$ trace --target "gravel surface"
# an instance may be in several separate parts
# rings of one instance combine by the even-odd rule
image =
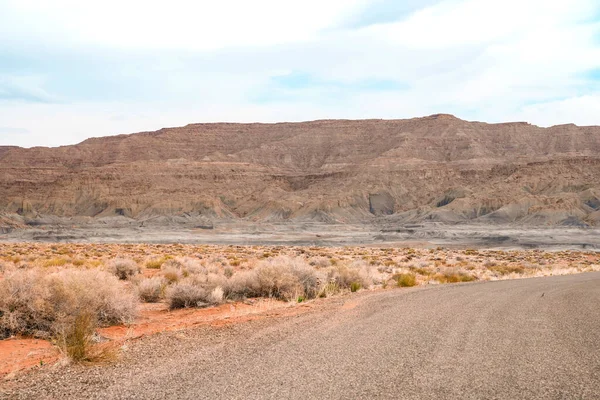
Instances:
[[[42,368],[3,384],[0,398],[21,399],[226,399],[346,399],[351,398],[484,399],[599,399],[600,392],[600,273],[586,273],[578,275],[371,292],[318,302],[314,311],[296,316],[273,318],[222,327],[203,327],[183,332],[161,334],[130,342],[123,352],[123,358],[117,365],[88,367],[78,366]]]

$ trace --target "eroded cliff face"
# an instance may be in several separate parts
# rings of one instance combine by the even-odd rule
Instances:
[[[120,216],[142,219],[155,216],[202,215],[208,218],[263,220],[305,220],[355,222],[382,216],[404,222],[432,221],[541,224],[594,225],[600,220],[600,127],[557,126],[545,129],[524,123],[489,124],[463,121],[447,114],[407,120],[333,120],[298,123],[262,124],[197,124],[129,135],[89,139],[77,145],[54,148],[30,148],[0,147],[0,213],[21,215],[25,219],[42,215],[99,217]]]

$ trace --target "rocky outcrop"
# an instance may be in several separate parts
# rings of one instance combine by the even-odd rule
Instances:
[[[446,114],[406,120],[330,120],[299,123],[263,124],[197,124],[151,132],[90,139],[77,145],[54,148],[37,148],[0,147],[0,212],[34,219],[43,216],[150,219],[158,216],[213,219],[286,220],[354,222],[377,218],[395,218],[407,222],[421,221],[544,224],[577,226],[596,225],[600,219],[600,127],[580,127],[570,125],[542,128],[525,123],[490,124],[464,121]]]

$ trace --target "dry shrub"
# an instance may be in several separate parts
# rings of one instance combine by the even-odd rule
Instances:
[[[166,296],[170,309],[197,307],[207,306],[210,304],[208,300],[210,292],[202,287],[181,281],[181,282],[177,283],[167,289]]]
[[[187,257],[177,257],[179,258],[170,259],[164,262],[161,268],[164,270],[171,270],[175,269],[179,271],[184,278],[190,275],[202,274],[206,274],[207,272],[206,268],[204,268],[198,259]]]
[[[311,258],[309,264],[317,268],[326,268],[330,266],[331,266],[331,262],[329,258],[320,256],[316,256],[316,257]]]
[[[362,288],[370,288],[372,281],[368,264],[362,260],[358,260],[349,265],[338,265],[332,268],[329,274],[329,282],[335,282],[340,289],[350,289],[359,287]]]
[[[211,287],[207,284],[193,277],[189,277],[173,285],[167,289],[166,296],[170,309],[197,307],[203,307],[216,304],[220,304],[223,300],[223,289],[219,287]]]
[[[75,315],[82,311],[89,311],[96,315],[97,320],[100,325],[107,325],[129,323],[133,321],[137,312],[137,300],[134,294],[124,288],[117,278],[101,270],[65,270],[52,274],[48,277],[51,294],[50,300],[54,307],[58,307],[67,314]]]
[[[213,266],[206,269],[197,258],[183,257],[170,260],[163,265],[162,275],[171,286],[166,290],[166,297],[171,308],[201,307],[213,304],[218,304],[223,301],[224,293],[223,287],[228,284],[227,278],[221,272],[219,266]]]
[[[45,280],[44,274],[37,270],[18,270],[6,275],[0,283],[0,339],[15,334],[23,334],[43,337],[48,335],[56,318],[56,313],[49,301],[50,295],[48,285],[44,284]]]
[[[176,260],[181,264],[181,268],[185,276],[199,274],[206,274],[206,268],[204,268],[198,259],[187,257],[183,257]]]
[[[290,268],[285,265],[276,265],[269,263],[260,267],[256,271],[256,278],[258,282],[259,291],[258,295],[264,297],[272,297],[284,300],[290,300],[298,296],[302,295],[303,291],[300,281]]]
[[[284,256],[277,256],[260,262],[255,270],[235,274],[228,282],[225,289],[228,298],[251,297],[270,297],[288,301],[300,297],[313,298],[318,295],[321,281],[315,271],[307,265],[304,259]]]
[[[164,279],[170,284],[175,283],[179,281],[183,278],[183,274],[181,270],[173,266],[163,266],[161,273]]]
[[[150,303],[158,302],[164,295],[165,290],[167,283],[165,279],[160,277],[154,277],[141,280],[137,287],[138,294],[140,298],[143,302]]]
[[[229,279],[224,287],[225,291],[225,297],[234,299],[241,298],[260,297],[260,292],[259,283],[256,274],[256,270],[246,271],[236,273]]]
[[[170,283],[177,282],[183,278],[195,275],[209,274],[208,273],[207,269],[203,267],[197,259],[186,257],[168,260],[161,266],[163,277]]]
[[[107,270],[119,278],[119,279],[124,280],[128,279],[140,273],[141,269],[135,261],[129,259],[117,258],[108,262],[107,266]]]
[[[209,296],[209,301],[213,303],[214,304],[219,304],[223,302],[224,298],[224,291],[222,287],[219,286],[214,288],[211,292]]]
[[[100,270],[75,270],[71,269],[49,274],[44,274],[37,270],[17,270],[7,275],[0,283],[0,335],[5,337],[16,334],[22,334],[43,337],[56,336],[68,326],[72,325],[78,316],[88,313],[93,316],[99,325],[127,323],[133,320],[137,311],[137,300],[133,293],[127,291],[115,276]]]
[[[227,285],[227,279],[224,275],[215,273],[209,273],[206,275],[196,275],[197,279],[203,279],[205,283],[206,286],[211,287],[223,287]]]
[[[303,290],[303,293],[299,294],[304,296],[306,298],[315,298],[319,292],[321,280],[322,281],[314,270],[301,258],[297,258],[289,259],[288,257],[281,256],[267,262],[276,267],[279,265],[288,265],[291,273],[295,276]]]

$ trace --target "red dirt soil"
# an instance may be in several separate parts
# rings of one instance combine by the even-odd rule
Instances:
[[[221,326],[281,315],[300,314],[308,311],[314,307],[313,303],[298,304],[294,303],[287,303],[270,299],[258,299],[242,302],[225,304],[215,307],[200,309],[183,309],[170,311],[165,303],[142,304],[139,317],[136,322],[128,326],[122,325],[97,329],[100,335],[116,344],[122,343],[126,341],[161,332],[182,330],[201,325]],[[60,359],[60,351],[48,341],[40,339],[32,339],[12,338],[0,341],[0,377],[8,378],[18,372],[36,367],[42,364],[52,364]]]
[[[162,303],[148,304],[141,304],[140,315],[135,323],[129,326],[114,326],[98,329],[99,334],[107,339],[116,340],[124,340],[136,338],[160,332],[186,329],[194,326],[210,324],[216,326],[232,323],[237,323],[269,316],[280,313],[282,309],[291,309],[298,310],[294,303],[287,303],[270,299],[260,299],[253,301],[223,304],[219,306],[201,309],[182,309],[169,311],[166,304]]]
[[[7,376],[22,370],[27,369],[44,364],[50,364],[56,362],[59,358],[59,350],[48,341],[39,339],[33,339],[15,338],[0,341],[0,377]]]

